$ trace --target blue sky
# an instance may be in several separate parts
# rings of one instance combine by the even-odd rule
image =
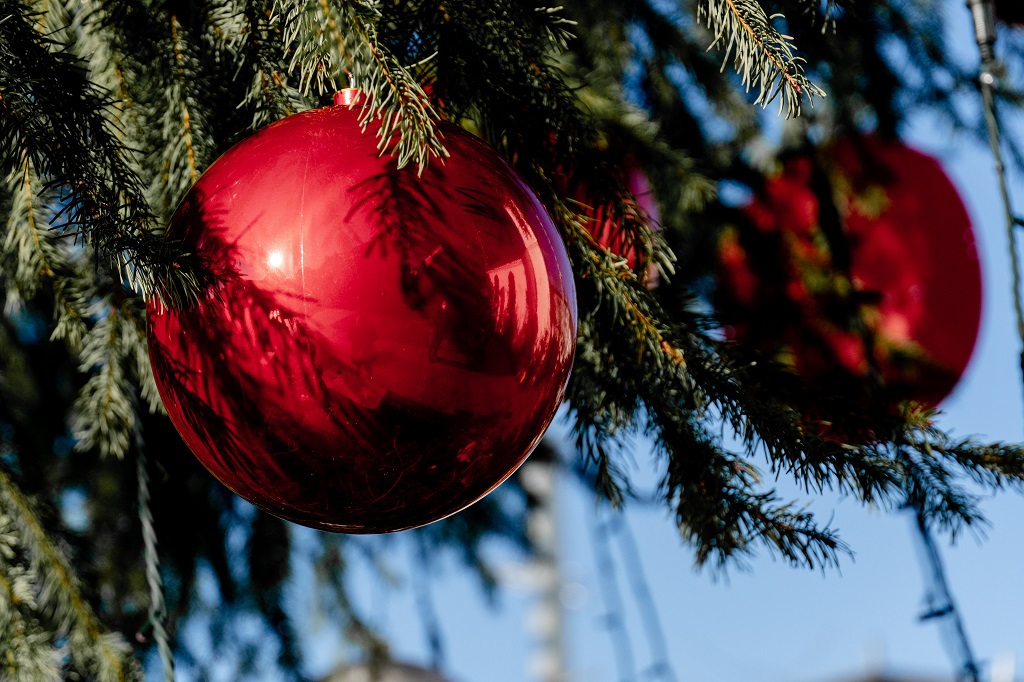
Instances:
[[[676,679],[694,682],[826,682],[884,670],[947,681],[958,664],[948,658],[939,624],[917,622],[925,608],[926,586],[911,516],[863,508],[854,501],[828,497],[813,501],[813,509],[839,529],[856,554],[838,570],[812,571],[794,569],[763,554],[725,576],[695,569],[691,551],[681,543],[665,510],[633,507],[628,514],[668,646]],[[929,117],[918,117],[904,131],[907,141],[940,158],[963,198],[974,223],[984,272],[985,298],[981,335],[966,376],[942,408],[941,425],[959,435],[975,434],[988,440],[1024,440],[1024,407],[1010,297],[1009,259],[992,161],[987,149],[949,132]],[[940,542],[950,582],[977,658],[990,682],[1012,682],[1005,676],[990,677],[990,672],[1014,668],[1020,677],[1024,663],[1024,588],[1020,568],[1024,561],[1024,496],[1007,491],[983,503],[991,524],[982,542],[967,534],[951,547],[947,537]],[[496,608],[487,607],[473,581],[456,569],[439,575],[432,594],[445,642],[445,669],[455,682],[519,682],[530,680],[529,667],[536,650],[529,628],[533,599],[513,556],[496,556],[508,581]],[[567,610],[570,679],[579,682],[623,682],[603,618],[605,609],[596,577],[590,527],[595,511],[593,499],[569,481],[559,485],[563,570],[571,609]],[[357,580],[371,619],[389,635],[397,658],[427,661],[427,647],[410,589],[388,590],[366,574]],[[653,661],[619,556],[618,574],[633,655],[639,672]],[[967,10],[959,0],[949,0],[953,49],[967,60],[976,54]],[[318,673],[344,657],[336,647],[337,634],[312,624],[309,654]],[[641,480],[650,476],[651,464],[639,443],[635,469]],[[1024,182],[1010,174],[1019,209],[1024,210]],[[653,676],[635,675],[632,680],[658,680]]]

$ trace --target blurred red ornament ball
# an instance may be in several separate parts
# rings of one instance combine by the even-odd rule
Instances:
[[[158,386],[171,419],[196,457],[226,486],[265,511],[307,526],[341,532],[388,532],[430,523],[463,509],[493,490],[523,462],[543,435],[560,402],[572,366],[577,324],[573,277],[563,242],[537,198],[494,151],[452,124],[439,126],[451,158],[432,161],[420,177],[414,168],[398,169],[392,155],[377,153],[376,122],[361,132],[358,107],[338,105],[296,114],[271,125],[232,148],[208,169],[177,209],[166,234],[200,255],[212,277],[197,306],[177,312],[149,303],[149,348]]]
[[[614,222],[612,217],[608,216],[605,208],[599,206],[588,211],[588,216],[593,219],[590,225],[591,232],[601,245],[615,253],[624,257],[631,268],[636,266],[637,256],[634,248],[626,242],[621,227]],[[635,197],[637,207],[651,226],[656,229],[660,221],[660,215],[655,195],[649,179],[645,172],[632,161],[627,161],[622,168],[624,187]],[[585,188],[580,194],[579,200],[589,205]]]
[[[574,192],[574,198],[586,207],[584,214],[591,219],[588,224],[589,230],[599,244],[613,253],[625,258],[629,267],[635,270],[637,263],[636,249],[627,241],[621,224],[611,214],[610,207],[598,204],[586,184],[578,184]],[[617,170],[618,179],[626,190],[633,195],[642,220],[653,230],[658,230],[660,225],[660,214],[656,196],[648,176],[636,162],[626,157]],[[646,269],[645,282],[650,289],[660,284],[658,272],[653,263],[649,263]],[[570,178],[563,178],[563,192],[567,191],[571,182]]]
[[[762,350],[788,357],[803,380],[817,389],[866,382],[872,365],[879,370],[890,406],[908,398],[934,407],[949,394],[966,368],[978,334],[982,300],[981,272],[969,217],[956,190],[935,159],[900,144],[868,137],[836,143],[829,152],[827,179],[841,226],[841,256],[821,227],[821,204],[813,182],[815,163],[807,156],[788,159],[781,174],[769,179],[745,211],[750,227],[726,232],[719,249],[717,307],[735,336]]]

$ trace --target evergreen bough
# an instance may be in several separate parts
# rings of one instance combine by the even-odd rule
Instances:
[[[302,667],[284,596],[297,543],[286,523],[252,510],[212,482],[186,454],[162,413],[145,349],[145,299],[187,308],[206,279],[199,260],[162,234],[174,206],[216,156],[256,129],[292,113],[329,103],[334,92],[352,82],[371,96],[363,120],[382,119],[379,143],[413,172],[446,156],[438,120],[461,123],[503,154],[539,195],[564,236],[576,276],[580,316],[579,344],[569,394],[577,457],[597,493],[620,505],[633,494],[622,466],[631,437],[642,432],[654,442],[661,497],[700,564],[726,566],[762,546],[797,566],[834,566],[848,550],[834,529],[774,491],[768,480],[783,474],[810,496],[830,489],[888,509],[914,505],[934,525],[955,532],[983,521],[972,488],[1019,487],[1024,479],[1024,447],[953,439],[934,428],[930,413],[908,405],[901,416],[863,415],[874,437],[850,444],[822,438],[806,418],[809,399],[788,371],[721,339],[701,297],[716,229],[730,218],[714,191],[722,179],[757,184],[759,172],[745,153],[761,141],[762,107],[776,104],[787,129],[807,139],[848,134],[870,119],[880,135],[896,135],[905,116],[926,108],[972,136],[984,132],[951,103],[956,95],[973,92],[973,68],[953,62],[942,45],[941,2],[777,0],[573,1],[550,8],[511,0],[0,0],[0,320],[0,679],[56,680],[70,671],[100,680],[138,679],[140,669],[123,633],[138,633],[136,656],[145,655],[167,583],[166,630],[172,638],[185,621],[206,623],[214,642],[237,641],[241,677],[259,653],[225,634],[249,615],[262,618],[282,671],[300,678]],[[523,493],[514,480],[486,500],[451,519],[417,531],[428,542],[456,551],[492,590],[493,574],[480,549],[494,537],[525,547]],[[355,644],[380,659],[387,648],[354,608],[345,590],[345,569],[353,551],[387,563],[374,540],[318,535],[310,552],[327,605]],[[588,230],[585,205],[562,193],[568,171],[615,222],[637,257],[636,268],[598,244]],[[629,154],[650,173],[661,206],[663,230],[652,233],[635,200],[617,180],[609,148]],[[196,596],[196,577],[205,570],[214,576],[219,596],[213,604]],[[644,286],[644,270],[653,260],[664,284],[653,293]],[[185,668],[205,666],[180,642],[175,653]],[[1021,93],[1003,90],[1003,105],[1018,105]],[[156,539],[165,561],[161,573],[155,566]]]

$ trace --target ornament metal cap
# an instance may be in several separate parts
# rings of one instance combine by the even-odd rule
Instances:
[[[358,100],[361,93],[358,88],[349,87],[336,92],[334,96],[334,105],[339,106],[350,106]]]

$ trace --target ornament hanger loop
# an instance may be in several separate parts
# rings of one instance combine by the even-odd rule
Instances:
[[[351,106],[358,100],[359,92],[355,85],[355,78],[351,71],[345,71],[348,82],[348,87],[336,92],[334,96],[334,105],[339,106]]]

